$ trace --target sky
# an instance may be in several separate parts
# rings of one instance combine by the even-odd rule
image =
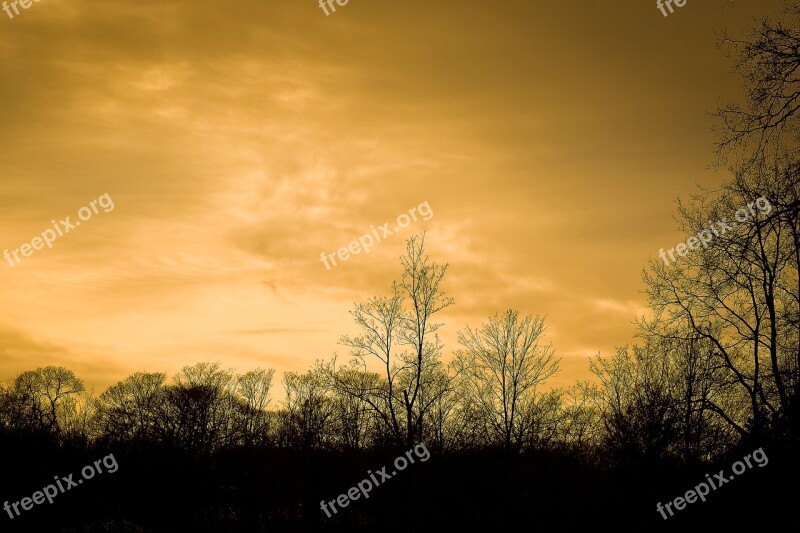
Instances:
[[[137,370],[173,373],[198,361],[215,361],[241,372],[257,367],[303,372],[318,359],[348,358],[339,337],[358,333],[349,313],[355,303],[386,293],[402,272],[399,261],[409,237],[426,230],[426,248],[432,260],[450,265],[443,286],[456,303],[441,314],[445,361],[458,349],[456,333],[508,308],[546,317],[546,339],[563,359],[553,387],[589,378],[589,358],[633,342],[635,317],[647,312],[641,270],[664,249],[684,240],[674,221],[675,198],[687,198],[701,186],[714,189],[730,175],[708,167],[713,160],[712,112],[718,103],[741,98],[741,85],[716,42],[721,29],[740,36],[758,14],[778,12],[781,2],[689,1],[665,18],[652,1],[352,0],[326,15],[315,0],[246,0],[224,3],[201,0],[40,0],[11,18],[0,11],[0,248],[20,253],[0,262],[0,381],[45,364],[69,367],[98,393]],[[377,228],[424,204],[431,212],[329,269],[320,259]],[[44,246],[35,239],[67,217],[82,222]]]

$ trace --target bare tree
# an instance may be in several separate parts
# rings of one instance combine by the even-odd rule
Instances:
[[[69,402],[65,402],[59,414],[59,420],[58,424],[61,429],[64,438],[73,442],[79,442],[86,445],[92,437],[93,431],[93,422],[96,411],[96,405],[95,398],[92,391],[85,390],[73,396],[72,396]]]
[[[736,217],[736,222],[704,245],[671,265],[654,264],[645,276],[650,302],[655,311],[654,330],[681,331],[685,339],[695,339],[703,350],[687,349],[683,370],[687,385],[693,378],[713,376],[713,384],[703,392],[702,410],[710,410],[742,438],[758,437],[787,425],[797,431],[800,388],[800,128],[798,117],[800,103],[800,5],[792,1],[776,19],[763,17],[743,39],[723,33],[719,43],[734,61],[734,67],[743,82],[744,96],[743,103],[729,103],[717,109],[717,166],[730,161],[734,180],[717,193],[703,193],[679,208],[681,227],[691,234],[705,230],[710,221],[726,221]],[[771,211],[752,213],[748,220],[739,220],[739,211],[759,197],[768,200]],[[699,437],[685,435],[684,451],[690,450],[689,440]]]
[[[661,462],[675,454],[680,442],[680,404],[670,376],[670,363],[650,341],[643,344],[619,348],[614,356],[608,358],[598,357],[591,362],[590,368],[600,381],[597,398],[603,417],[606,446],[610,449],[609,462]]]
[[[721,163],[729,154],[739,152],[746,167],[764,158],[787,150],[796,155],[798,146],[798,120],[797,112],[800,107],[800,80],[797,76],[800,63],[800,7],[792,2],[783,13],[774,21],[762,16],[755,28],[743,39],[738,39],[725,32],[721,35],[719,45],[734,61],[734,67],[744,82],[745,104],[729,103],[720,107],[714,115],[719,119],[715,129],[719,133],[718,152]]]
[[[640,331],[641,344],[619,349],[612,358],[597,357],[591,364],[591,369],[602,385],[592,391],[602,413],[606,445],[622,459],[639,459],[647,461],[661,461],[667,458],[692,462],[710,459],[735,441],[734,429],[718,416],[717,409],[723,406],[733,412],[741,402],[741,397],[731,393],[732,389],[726,385],[726,372],[714,355],[715,345],[690,330],[662,329],[650,324],[649,329]]]
[[[164,400],[159,406],[158,426],[163,438],[174,445],[199,455],[208,455],[217,450],[241,441],[241,421],[238,415],[242,412],[241,403],[235,396],[236,379],[232,371],[221,369],[218,363],[198,363],[185,367],[174,379],[174,384],[164,388]]]
[[[374,436],[375,431],[376,415],[366,398],[370,396],[374,397],[374,391],[380,388],[381,378],[377,373],[362,371],[357,361],[353,361],[348,365],[335,369],[335,358],[329,363],[318,363],[319,374],[324,377],[332,399],[334,431],[339,449],[358,450],[368,445]]]
[[[64,432],[72,422],[71,415],[79,413],[75,402],[79,402],[79,397],[85,390],[83,383],[73,372],[62,367],[48,366],[25,372],[17,376],[5,396],[5,410],[9,419],[9,424],[15,427],[46,431],[64,437]]]
[[[559,360],[555,358],[553,346],[541,344],[544,327],[544,318],[528,316],[520,320],[518,311],[510,310],[501,315],[494,315],[477,330],[467,327],[465,331],[459,332],[459,340],[464,349],[459,351],[456,356],[455,365],[461,380],[464,401],[474,404],[494,443],[501,444],[508,450],[519,450],[530,437],[535,425],[533,418],[535,412],[536,388],[557,371]]]
[[[275,371],[271,369],[267,370],[257,368],[237,377],[237,393],[243,401],[243,437],[247,445],[260,444],[267,442],[269,431],[269,418],[267,414],[267,408],[270,402],[269,396]]]
[[[151,373],[137,372],[103,392],[96,401],[96,412],[94,422],[95,430],[103,437],[114,440],[139,442],[157,438],[156,433],[160,403],[163,399],[163,388],[166,377],[165,373]]]
[[[797,240],[796,212],[776,213],[769,199],[779,197],[784,204],[787,197],[798,195],[798,175],[777,170],[766,178],[760,166],[751,166],[738,175],[736,181],[719,193],[700,196],[681,208],[682,229],[690,233],[711,232],[704,228],[713,220],[716,234],[709,242],[668,265],[655,260],[643,277],[648,287],[648,297],[655,314],[653,324],[662,329],[689,332],[684,336],[697,339],[714,347],[704,352],[726,373],[718,378],[727,390],[717,392],[718,401],[707,400],[706,405],[743,437],[762,434],[775,419],[785,416],[791,409],[793,391],[797,391],[800,354],[798,343],[798,303],[800,299]],[[767,202],[764,210],[748,208],[756,199],[750,195],[758,191]],[[736,222],[726,222],[735,216]]]
[[[369,404],[399,446],[410,446],[423,438],[426,417],[437,396],[446,392],[441,380],[429,378],[438,367],[441,356],[442,344],[436,332],[443,325],[432,320],[436,314],[454,303],[441,289],[441,283],[448,267],[430,261],[424,250],[424,234],[412,237],[407,243],[406,254],[400,259],[404,270],[400,283],[393,283],[390,297],[373,297],[363,304],[357,304],[352,314],[362,334],[354,337],[343,336],[341,343],[350,347],[363,372],[367,372],[368,362],[380,363],[382,377],[385,381],[362,393],[361,398]],[[349,389],[337,383],[341,390]]]
[[[437,361],[436,365],[424,373],[425,385],[422,389],[423,393],[420,402],[420,409],[427,413],[423,430],[424,434],[424,439],[428,447],[441,450],[449,448],[456,443],[457,435],[457,428],[453,419],[458,409],[459,401],[455,384],[455,376],[443,365]]]
[[[571,451],[580,452],[591,446],[598,444],[600,437],[599,433],[601,413],[596,404],[596,399],[599,393],[596,384],[586,381],[577,383],[565,391],[562,406],[562,424],[559,440]]]
[[[286,394],[285,409],[280,430],[280,442],[285,446],[296,447],[302,449],[325,447],[329,445],[332,413],[332,403],[327,394],[327,389],[324,376],[318,371],[312,370],[302,374],[286,371],[283,381]]]

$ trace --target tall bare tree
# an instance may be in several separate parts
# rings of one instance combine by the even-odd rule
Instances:
[[[712,237],[709,225],[713,225],[714,239],[667,266],[656,261],[645,275],[650,302],[655,312],[654,330],[683,331],[685,339],[694,339],[704,347],[700,360],[686,359],[685,376],[697,371],[706,376],[710,364],[715,382],[703,400],[703,408],[712,411],[742,438],[755,437],[787,425],[797,427],[800,390],[800,128],[798,113],[800,106],[800,4],[791,1],[777,19],[764,18],[742,39],[723,33],[720,43],[732,59],[744,86],[744,101],[729,103],[717,109],[717,165],[728,163],[735,179],[715,193],[704,192],[680,207],[680,228],[690,235],[705,231],[707,237]],[[748,205],[762,198],[771,206],[768,211],[752,210]]]
[[[438,396],[446,392],[449,382],[432,378],[440,364],[442,344],[437,332],[442,324],[434,320],[436,314],[454,303],[440,287],[448,267],[431,261],[424,251],[425,235],[421,234],[408,239],[405,255],[401,259],[403,270],[401,281],[393,284],[390,297],[372,297],[365,303],[358,303],[351,313],[361,331],[360,336],[342,336],[342,344],[347,345],[364,373],[374,364],[379,365],[383,382],[359,394],[369,405],[399,446],[410,446],[423,439],[426,416]],[[349,390],[343,384],[333,381],[343,390]]]
[[[698,197],[692,203],[681,206],[682,227],[688,234],[706,232],[711,240],[668,265],[656,260],[644,275],[649,301],[655,313],[654,323],[668,330],[688,330],[688,336],[712,345],[714,349],[705,351],[726,374],[719,378],[727,390],[718,394],[719,401],[708,401],[707,405],[743,437],[761,434],[775,420],[789,413],[798,384],[798,304],[800,297],[797,242],[796,213],[778,213],[769,200],[798,194],[798,174],[777,171],[767,180],[759,165],[748,167],[723,191]],[[747,208],[757,200],[751,195],[757,192],[764,200],[759,203],[766,209]],[[706,227],[713,221],[714,236]]]

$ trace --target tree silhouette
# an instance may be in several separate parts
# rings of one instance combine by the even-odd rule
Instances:
[[[537,405],[536,388],[557,371],[558,363],[551,346],[541,344],[544,327],[544,318],[528,316],[520,319],[518,311],[508,310],[502,315],[493,316],[477,330],[467,327],[465,331],[459,333],[459,340],[464,349],[458,353],[454,365],[461,378],[462,400],[477,406],[479,418],[486,423],[485,431],[490,435],[489,441],[503,446],[508,450],[519,451],[524,443],[529,440],[541,418],[541,405]]]
[[[401,281],[392,285],[392,294],[388,297],[374,297],[362,304],[356,304],[352,314],[362,334],[357,337],[343,336],[341,342],[352,349],[352,354],[366,373],[369,365],[368,358],[380,363],[383,382],[366,390],[356,390],[340,382],[333,366],[329,375],[340,391],[354,393],[369,405],[399,446],[410,446],[424,438],[425,418],[437,398],[447,392],[450,384],[434,377],[441,365],[442,344],[436,332],[442,325],[433,321],[436,314],[455,302],[439,288],[448,266],[431,262],[424,251],[424,234],[409,239],[405,254],[401,259],[403,270]]]

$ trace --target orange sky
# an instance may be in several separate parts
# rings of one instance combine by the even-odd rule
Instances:
[[[456,348],[455,332],[507,308],[548,316],[548,336],[563,359],[556,385],[588,377],[588,357],[631,342],[634,317],[645,310],[640,275],[649,258],[683,240],[672,218],[675,198],[722,182],[728,173],[708,171],[714,139],[706,112],[740,92],[727,60],[715,46],[714,30],[748,28],[754,13],[777,10],[781,2],[693,1],[664,18],[653,1],[353,0],[327,17],[314,0],[193,1],[43,0],[10,20],[0,11],[0,223],[3,249],[15,250],[60,220],[107,192],[116,204],[15,266],[0,261],[0,288],[5,298],[0,326],[0,379],[49,363],[70,367],[98,392],[137,370],[175,372],[185,365],[208,359],[242,371],[258,366],[303,371],[316,359],[347,354],[337,339],[356,332],[348,314],[353,302],[384,293],[399,273],[405,238],[426,228],[431,257],[451,264],[445,287],[457,303],[443,315],[446,360]],[[434,213],[330,270],[320,263],[320,252],[331,252],[427,200]]]

